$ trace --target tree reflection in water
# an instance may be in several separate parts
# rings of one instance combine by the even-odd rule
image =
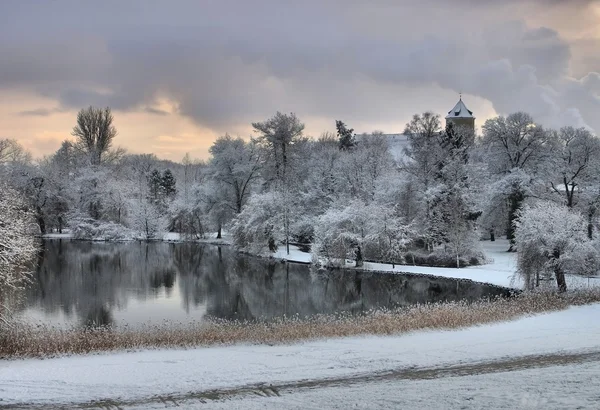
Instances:
[[[173,312],[168,319],[181,321],[200,320],[207,315],[224,319],[254,320],[296,315],[302,317],[322,313],[350,312],[357,313],[377,308],[391,308],[419,303],[466,299],[470,300],[507,293],[504,289],[466,281],[410,275],[371,274],[352,270],[344,271],[317,272],[305,265],[289,264],[237,254],[232,248],[190,243],[100,243],[54,240],[46,242],[38,266],[35,278],[27,293],[27,308],[38,316],[50,318],[58,313],[64,314],[71,322],[88,326],[114,324],[117,313],[129,311],[128,322],[161,322],[167,317],[161,314],[170,308]]]

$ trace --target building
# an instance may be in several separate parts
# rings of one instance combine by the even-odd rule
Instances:
[[[446,126],[450,120],[455,126],[466,126],[475,133],[475,117],[473,116],[473,112],[468,109],[462,100],[462,96],[460,96],[459,100],[451,111],[449,111],[446,117]],[[400,133],[396,133],[394,134],[384,134],[388,141],[390,151],[393,157],[398,161],[404,158],[404,150],[409,144],[407,135]]]
[[[455,126],[467,127],[475,133],[475,117],[473,116],[473,112],[468,109],[462,100],[462,96],[460,96],[458,101],[452,110],[449,111],[447,116],[445,117],[446,121],[446,126],[450,121]]]

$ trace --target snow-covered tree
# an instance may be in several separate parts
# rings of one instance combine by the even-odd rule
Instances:
[[[4,183],[0,183],[0,289],[15,288],[22,286],[26,277],[26,265],[35,254],[38,248],[37,242],[34,236],[39,230],[35,221],[34,214],[28,210],[28,205],[24,198],[15,190]]]
[[[252,124],[254,129],[259,135],[256,140],[259,145],[265,149],[265,153],[269,156],[266,159],[272,170],[270,175],[263,173],[265,179],[277,181],[285,185],[288,181],[288,170],[293,154],[291,151],[294,145],[302,139],[305,126],[294,113],[284,114],[278,111],[273,117],[263,122],[257,122]]]
[[[590,131],[584,128],[563,127],[555,135],[557,142],[557,146],[554,152],[556,156],[555,164],[556,164],[555,172],[550,175],[555,179],[549,182],[554,192],[561,196],[568,207],[574,207],[577,203],[576,194],[588,188],[600,179],[600,140],[592,135]]]
[[[267,249],[271,251],[276,250],[280,242],[286,242],[287,237],[284,222],[286,201],[282,193],[278,191],[272,191],[261,194],[256,194],[251,197],[248,203],[232,222],[231,227],[231,231],[235,246],[241,249],[248,250],[258,253],[261,253]]]
[[[176,193],[176,180],[171,170],[167,169],[163,171],[162,177],[160,183],[161,191],[165,198],[170,200],[174,198]]]
[[[346,207],[334,206],[318,218],[315,224],[315,244],[313,248],[313,254],[316,259],[324,259],[327,264],[334,264],[344,263],[346,259],[352,259],[356,261],[356,266],[360,266],[363,258],[396,263],[402,262],[402,253],[411,240],[411,230],[397,215],[394,209],[389,207],[375,204],[366,205],[361,201],[352,201]]]
[[[166,233],[168,226],[168,222],[166,216],[157,205],[146,200],[131,200],[128,212],[129,225],[135,232],[140,234],[142,238],[147,240],[154,239],[160,239]]]
[[[504,196],[503,200],[507,201],[507,237],[511,242],[511,251],[514,244],[514,223],[517,213],[530,193],[533,185],[537,179],[543,177],[548,170],[555,146],[552,135],[535,122],[528,113],[518,112],[505,117],[501,116],[486,121],[483,127],[483,139],[481,144],[485,151],[485,159],[490,173],[498,180],[505,178],[509,180],[498,185],[508,189],[503,192]],[[497,203],[490,202],[487,207],[499,208]],[[519,173],[518,178],[514,178],[513,173]],[[493,194],[494,199],[500,197]],[[518,179],[519,183],[515,183]]]
[[[440,134],[442,130],[439,115],[428,112],[421,115],[416,114],[406,126],[404,132],[408,139],[408,144],[404,150],[406,159],[402,165],[404,170],[414,177],[415,181],[422,187],[423,191],[427,190],[433,183],[438,174],[443,154],[440,145]]]
[[[252,192],[254,182],[259,178],[260,164],[261,159],[257,145],[253,142],[247,143],[240,138],[233,138],[227,134],[217,139],[210,148],[210,152],[212,157],[209,163],[209,171],[210,175],[218,184],[217,189],[221,190],[221,196],[232,212],[237,214],[240,213],[248,198]]]
[[[355,138],[354,129],[348,127],[340,120],[336,120],[336,125],[338,140],[338,145],[340,150],[348,150],[353,148],[356,143]]]
[[[577,211],[556,203],[545,201],[541,201],[532,205],[525,205],[518,213],[515,223],[515,235],[518,254],[518,270],[530,284],[533,279],[539,280],[540,275],[554,275],[559,291],[567,291],[565,273],[580,275],[586,273],[590,268],[596,271],[600,268],[597,264],[593,266],[589,265],[590,261],[598,261],[598,252],[593,242],[587,238],[585,218]]]
[[[162,177],[160,171],[154,168],[148,177],[149,199],[154,203],[158,204],[162,198]]]
[[[275,189],[280,191],[283,197],[284,204],[283,209],[283,222],[285,234],[286,250],[289,255],[290,221],[292,194],[292,178],[291,171],[294,165],[299,162],[294,148],[304,142],[303,133],[305,126],[294,113],[284,114],[277,112],[273,117],[265,121],[252,124],[254,130],[260,134],[256,141],[262,147],[267,156],[266,164],[271,165],[262,170],[265,180],[275,183]]]
[[[29,265],[36,255],[39,245],[34,236],[38,231],[33,213],[28,210],[28,205],[24,198],[15,190],[2,181],[0,185],[0,321],[0,325],[6,323],[10,310],[8,303],[8,293],[23,287],[29,276]]]

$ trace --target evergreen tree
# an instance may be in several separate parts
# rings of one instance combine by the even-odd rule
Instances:
[[[161,197],[162,191],[162,187],[163,179],[160,173],[156,168],[151,173],[148,179],[149,189],[149,199],[154,202],[158,202]]]
[[[163,173],[160,185],[162,193],[164,194],[164,196],[170,199],[174,198],[176,191],[176,182],[175,178],[170,169],[166,169]]]
[[[356,144],[354,132],[354,129],[350,128],[350,130],[341,120],[336,120],[336,125],[337,133],[339,140],[339,150],[348,150],[354,147]]]

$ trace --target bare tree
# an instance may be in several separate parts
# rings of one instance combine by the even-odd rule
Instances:
[[[31,162],[31,154],[24,149],[16,140],[10,139],[0,139],[0,163],[5,163],[9,162],[18,163],[27,163]]]
[[[72,135],[76,137],[76,147],[89,156],[92,165],[99,165],[103,159],[103,155],[107,154],[112,144],[112,141],[117,134],[117,130],[113,124],[113,116],[109,107],[99,109],[91,106],[87,108],[80,110],[77,116],[77,126],[73,127]]]

